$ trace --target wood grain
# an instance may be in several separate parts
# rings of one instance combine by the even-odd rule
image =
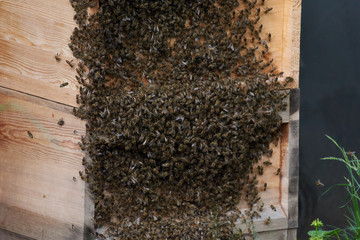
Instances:
[[[2,89],[0,93],[0,218],[0,227],[35,239],[82,239],[82,235],[84,223],[84,183],[79,177],[79,170],[84,169],[81,163],[83,154],[77,143],[80,139],[80,134],[84,134],[84,123],[67,111],[60,111],[47,106],[34,103],[29,99],[25,100],[20,97],[15,97],[16,93],[3,94],[9,90]],[[64,118],[65,124],[61,128],[57,123],[60,118]],[[32,132],[33,138],[29,137],[27,131]],[[74,134],[74,130],[78,130],[78,134]]]
[[[1,0],[0,5],[0,86],[2,86],[70,105],[75,106],[75,97],[78,92],[75,77],[75,72],[65,63],[65,59],[72,59],[72,55],[67,45],[72,31],[76,24],[72,20],[74,12],[67,0],[54,0],[50,1],[34,0],[30,1],[22,0]],[[284,72],[284,76],[292,76],[295,80],[291,87],[296,88],[298,84],[300,24],[301,0],[268,0],[269,4],[273,7],[272,11],[262,17],[263,29],[262,33],[265,40],[267,32],[272,34],[272,40],[268,44],[271,50],[268,58],[273,58],[278,70]],[[55,53],[60,53],[63,59],[59,64],[54,59]],[[63,82],[70,82],[67,87],[59,89],[59,85]]]
[[[20,0],[5,0],[0,2],[0,85],[5,87],[24,92],[58,102],[76,106],[75,97],[78,92],[75,77],[75,71],[68,66],[65,61],[67,59],[73,59],[72,54],[68,46],[69,38],[76,23],[72,20],[74,12],[68,0],[56,0],[48,1],[34,0],[30,1]],[[57,52],[63,57],[60,63],[56,62],[54,57]],[[63,88],[59,88],[60,84],[64,82],[69,82],[69,85]]]
[[[72,54],[68,47],[69,37],[75,25],[73,18],[74,12],[68,0],[0,0],[0,87],[0,105],[0,227],[35,239],[83,239],[84,224],[89,225],[93,209],[88,192],[85,196],[85,185],[78,177],[75,183],[72,178],[82,169],[81,160],[83,154],[77,144],[80,134],[84,134],[84,123],[71,115],[71,106],[76,106],[75,97],[78,92],[74,71],[65,63],[65,59],[72,59]],[[268,183],[267,191],[261,193],[262,200],[266,203],[262,218],[256,219],[255,226],[260,235],[260,239],[294,239],[294,230],[285,230],[297,227],[298,135],[298,110],[293,112],[290,106],[294,99],[287,99],[288,110],[282,113],[283,123],[283,137],[277,147],[273,146],[274,152],[272,159],[273,165],[266,168],[263,176],[259,176],[259,186]],[[292,76],[296,81],[289,87],[294,88],[298,87],[301,0],[266,0],[273,9],[269,14],[263,15],[261,22],[264,26],[262,32],[264,38],[267,33],[272,33],[272,40],[268,43],[271,51],[270,55],[279,70],[284,72],[284,76]],[[64,118],[66,124],[62,127],[57,126],[57,122],[60,117]],[[61,53],[62,60],[59,64],[54,58],[55,53]],[[264,219],[271,215],[271,224],[265,226]],[[271,203],[279,210],[275,212],[269,209]],[[281,166],[281,176],[273,174]],[[64,82],[70,82],[65,88],[58,87]],[[246,203],[240,203],[238,207],[245,208]],[[33,138],[28,137],[27,131],[31,131]],[[245,224],[236,227],[246,228]],[[72,133],[76,128],[78,135]]]

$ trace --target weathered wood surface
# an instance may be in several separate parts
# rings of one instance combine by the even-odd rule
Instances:
[[[54,0],[50,1],[34,0],[29,1],[23,0],[1,0],[0,6],[0,85],[9,88],[70,105],[76,105],[75,98],[78,91],[76,86],[75,71],[66,64],[65,59],[72,59],[72,54],[68,47],[69,39],[75,24],[72,18],[74,13],[72,8],[67,0]],[[269,57],[273,59],[279,70],[284,72],[284,76],[292,76],[296,81],[290,86],[295,89],[298,85],[300,18],[301,0],[266,0],[274,9],[262,17],[263,29],[263,34],[272,33],[272,39],[269,43],[271,53]],[[57,63],[54,57],[56,53],[61,53],[62,61]],[[69,86],[59,89],[59,85],[64,82],[69,82]]]
[[[65,63],[65,59],[72,59],[72,55],[67,45],[75,24],[72,19],[74,12],[67,0],[54,0],[50,1],[34,0],[0,0],[0,87],[0,91],[0,227],[36,239],[81,239],[83,235],[84,220],[89,221],[91,214],[91,205],[84,204],[85,190],[85,185],[80,179],[73,183],[72,176],[78,176],[78,171],[82,169],[81,160],[83,154],[78,147],[79,136],[84,133],[84,123],[70,114],[71,108],[64,105],[76,106],[75,97],[78,92],[75,77],[75,71]],[[262,218],[255,220],[255,226],[260,233],[268,231],[288,237],[280,239],[292,239],[285,228],[297,228],[298,128],[298,110],[291,110],[294,100],[288,100],[289,110],[282,113],[283,121],[283,137],[274,151],[272,159],[273,165],[265,169],[264,175],[259,177],[259,186],[266,182],[268,183],[267,191],[261,193],[265,208]],[[289,86],[293,88],[298,87],[300,20],[301,0],[266,0],[273,9],[269,14],[262,16],[263,34],[271,32],[273,38],[269,43],[271,55],[279,70],[284,72],[284,76],[292,76],[296,81]],[[62,128],[57,123],[59,117],[64,117],[66,123]],[[265,226],[263,222],[268,215],[272,217],[271,224]],[[59,64],[54,57],[56,53],[61,53],[62,60]],[[278,209],[275,213],[268,209],[271,203]],[[273,173],[281,166],[281,174],[278,176]],[[63,88],[58,87],[65,81],[70,84]],[[31,131],[33,139],[29,138],[27,131]],[[72,133],[76,128],[78,135]],[[242,202],[240,207],[247,207]]]
[[[47,101],[37,99],[33,97],[0,88],[0,228],[37,239],[82,239],[84,223],[84,183],[79,177],[79,170],[83,170],[82,161],[82,153],[77,143],[80,139],[80,135],[84,133],[84,123],[70,114],[71,108],[52,103],[39,104],[35,102]],[[61,127],[57,123],[60,118],[64,118],[65,124]],[[29,135],[28,131],[31,131],[32,139]],[[73,134],[75,129],[78,134]]]
[[[35,0],[1,0],[0,6],[0,86],[2,86],[70,105],[76,105],[75,98],[77,92],[75,76],[75,71],[66,64],[65,60],[73,58],[70,49],[68,48],[69,38],[75,25],[73,18],[74,12],[68,0],[53,0],[49,1]],[[54,57],[56,53],[60,53],[62,60],[59,64]],[[60,84],[64,82],[69,82],[69,86],[59,89]]]

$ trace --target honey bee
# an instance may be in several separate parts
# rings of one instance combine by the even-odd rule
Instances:
[[[267,187],[267,183],[264,183],[263,187],[263,191],[266,191]]]
[[[63,83],[60,85],[60,88],[67,86],[69,83],[67,82]]]
[[[275,206],[271,204],[270,207],[273,211],[276,211],[276,207]]]
[[[275,173],[275,175],[279,175],[281,170],[279,167]]]
[[[268,41],[271,42],[271,33],[268,33]]]
[[[74,65],[73,60],[69,61],[70,60],[66,60],[66,63],[72,68],[74,68]]]
[[[266,226],[267,225],[269,224],[271,220],[270,216],[268,216],[265,220],[264,222]]]
[[[61,126],[63,126],[65,123],[64,119],[62,118],[61,117],[58,121],[58,125]]]
[[[346,154],[350,157],[354,157],[355,156],[355,152],[347,151]]]
[[[320,187],[324,187],[325,186],[320,180],[319,178],[318,181],[317,179],[315,183],[316,185],[316,186]]]
[[[74,175],[73,180],[75,183],[76,181],[76,177]]]
[[[265,161],[262,163],[266,166],[272,165],[273,164],[269,161]]]
[[[267,8],[264,13],[266,14],[272,10],[274,8]]]
[[[29,131],[27,131],[28,136],[31,138],[33,138],[33,134]]]
[[[61,58],[59,53],[58,52],[55,56],[56,61],[59,62],[61,61]]]

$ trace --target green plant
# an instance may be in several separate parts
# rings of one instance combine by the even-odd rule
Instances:
[[[323,227],[323,224],[318,218],[312,222],[311,225],[312,226],[316,229],[315,230],[309,231],[308,234],[310,236],[309,240],[321,240],[328,239],[328,238],[336,236],[339,240],[340,239],[338,234],[340,230],[338,229],[336,229],[328,231],[322,230],[321,227]]]
[[[345,216],[347,220],[348,226],[342,229],[340,228],[336,228],[330,231],[324,231],[319,228],[323,226],[322,222],[317,219],[310,225],[315,227],[315,231],[311,231],[307,234],[310,236],[310,240],[318,240],[329,239],[335,237],[344,239],[349,240],[356,240],[360,239],[360,198],[359,194],[360,186],[360,163],[357,157],[354,152],[345,151],[345,149],[338,144],[335,140],[330,137],[326,135],[326,137],[332,141],[342,153],[342,158],[336,157],[330,157],[322,158],[322,160],[333,160],[338,161],[344,163],[349,173],[349,177],[344,177],[345,183],[335,185],[342,187],[347,191],[348,195],[346,199],[347,201],[342,207],[346,206],[348,210],[348,215]],[[330,191],[332,188],[327,189],[323,195]]]

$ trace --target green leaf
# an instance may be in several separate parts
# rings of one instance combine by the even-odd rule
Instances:
[[[312,222],[311,225],[312,226],[316,228],[324,226],[323,225],[323,224],[319,219],[318,217],[317,219]]]

